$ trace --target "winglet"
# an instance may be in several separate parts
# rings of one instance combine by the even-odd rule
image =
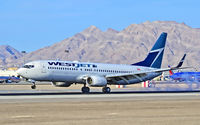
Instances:
[[[185,59],[186,55],[185,53],[184,55],[176,67],[172,67],[172,69],[170,66],[167,67],[171,68],[169,71],[169,74],[172,75],[174,74],[172,70],[180,69],[191,68],[189,67],[180,68],[182,65]]]
[[[185,59],[186,55],[185,53],[184,55],[177,66],[176,67],[176,68],[180,68],[182,65]]]

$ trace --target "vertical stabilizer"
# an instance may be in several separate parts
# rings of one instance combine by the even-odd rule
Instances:
[[[168,34],[163,32],[158,39],[145,59],[145,60],[131,65],[133,65],[142,66],[156,68],[160,68],[162,63],[162,60],[164,52],[165,45],[167,36],[167,35]]]
[[[176,68],[180,68],[182,66],[186,56],[186,54],[184,54],[184,55],[176,67]],[[172,70],[169,70],[169,74],[171,77],[174,73]],[[169,68],[171,67],[169,66],[168,66]]]

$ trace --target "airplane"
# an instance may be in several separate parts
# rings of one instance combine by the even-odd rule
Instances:
[[[200,72],[176,72],[178,73],[174,73],[169,77],[172,79],[177,82],[177,81],[180,82],[200,82]]]
[[[20,78],[19,77],[9,76],[0,76],[0,83],[5,83],[3,82],[8,83],[16,82],[16,83],[20,82]]]
[[[72,61],[65,61],[45,60],[33,61],[25,64],[22,68],[18,69],[17,74],[32,82],[31,88],[35,90],[36,86],[35,81],[51,81],[54,86],[59,87],[68,87],[74,83],[83,84],[82,90],[81,88],[82,93],[90,93],[90,87],[102,87],[102,93],[109,93],[112,91],[108,85],[128,85],[143,82],[154,78],[162,74],[162,72],[177,69],[181,67],[163,68],[162,70],[161,66],[167,35],[167,33],[163,32],[158,39],[144,60],[133,64],[119,64],[97,63],[82,62]]]
[[[175,73],[171,70],[170,69],[169,74],[170,79],[171,79],[177,82],[177,81],[180,82],[200,82],[200,72],[179,72]],[[186,55],[185,53],[183,57],[178,65],[182,66],[183,63]]]

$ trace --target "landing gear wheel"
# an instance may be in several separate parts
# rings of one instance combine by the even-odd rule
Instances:
[[[88,87],[82,87],[82,93],[89,93],[90,92],[90,88]]]
[[[32,86],[31,87],[32,89],[36,89],[36,87],[35,82],[32,82]]]
[[[110,87],[103,87],[102,89],[103,93],[110,93],[111,90]]]
[[[32,85],[31,87],[32,89],[36,89],[36,85]]]

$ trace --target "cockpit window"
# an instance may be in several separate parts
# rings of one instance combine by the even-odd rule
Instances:
[[[24,65],[23,68],[30,68],[28,69],[33,68],[34,68],[34,65]]]

